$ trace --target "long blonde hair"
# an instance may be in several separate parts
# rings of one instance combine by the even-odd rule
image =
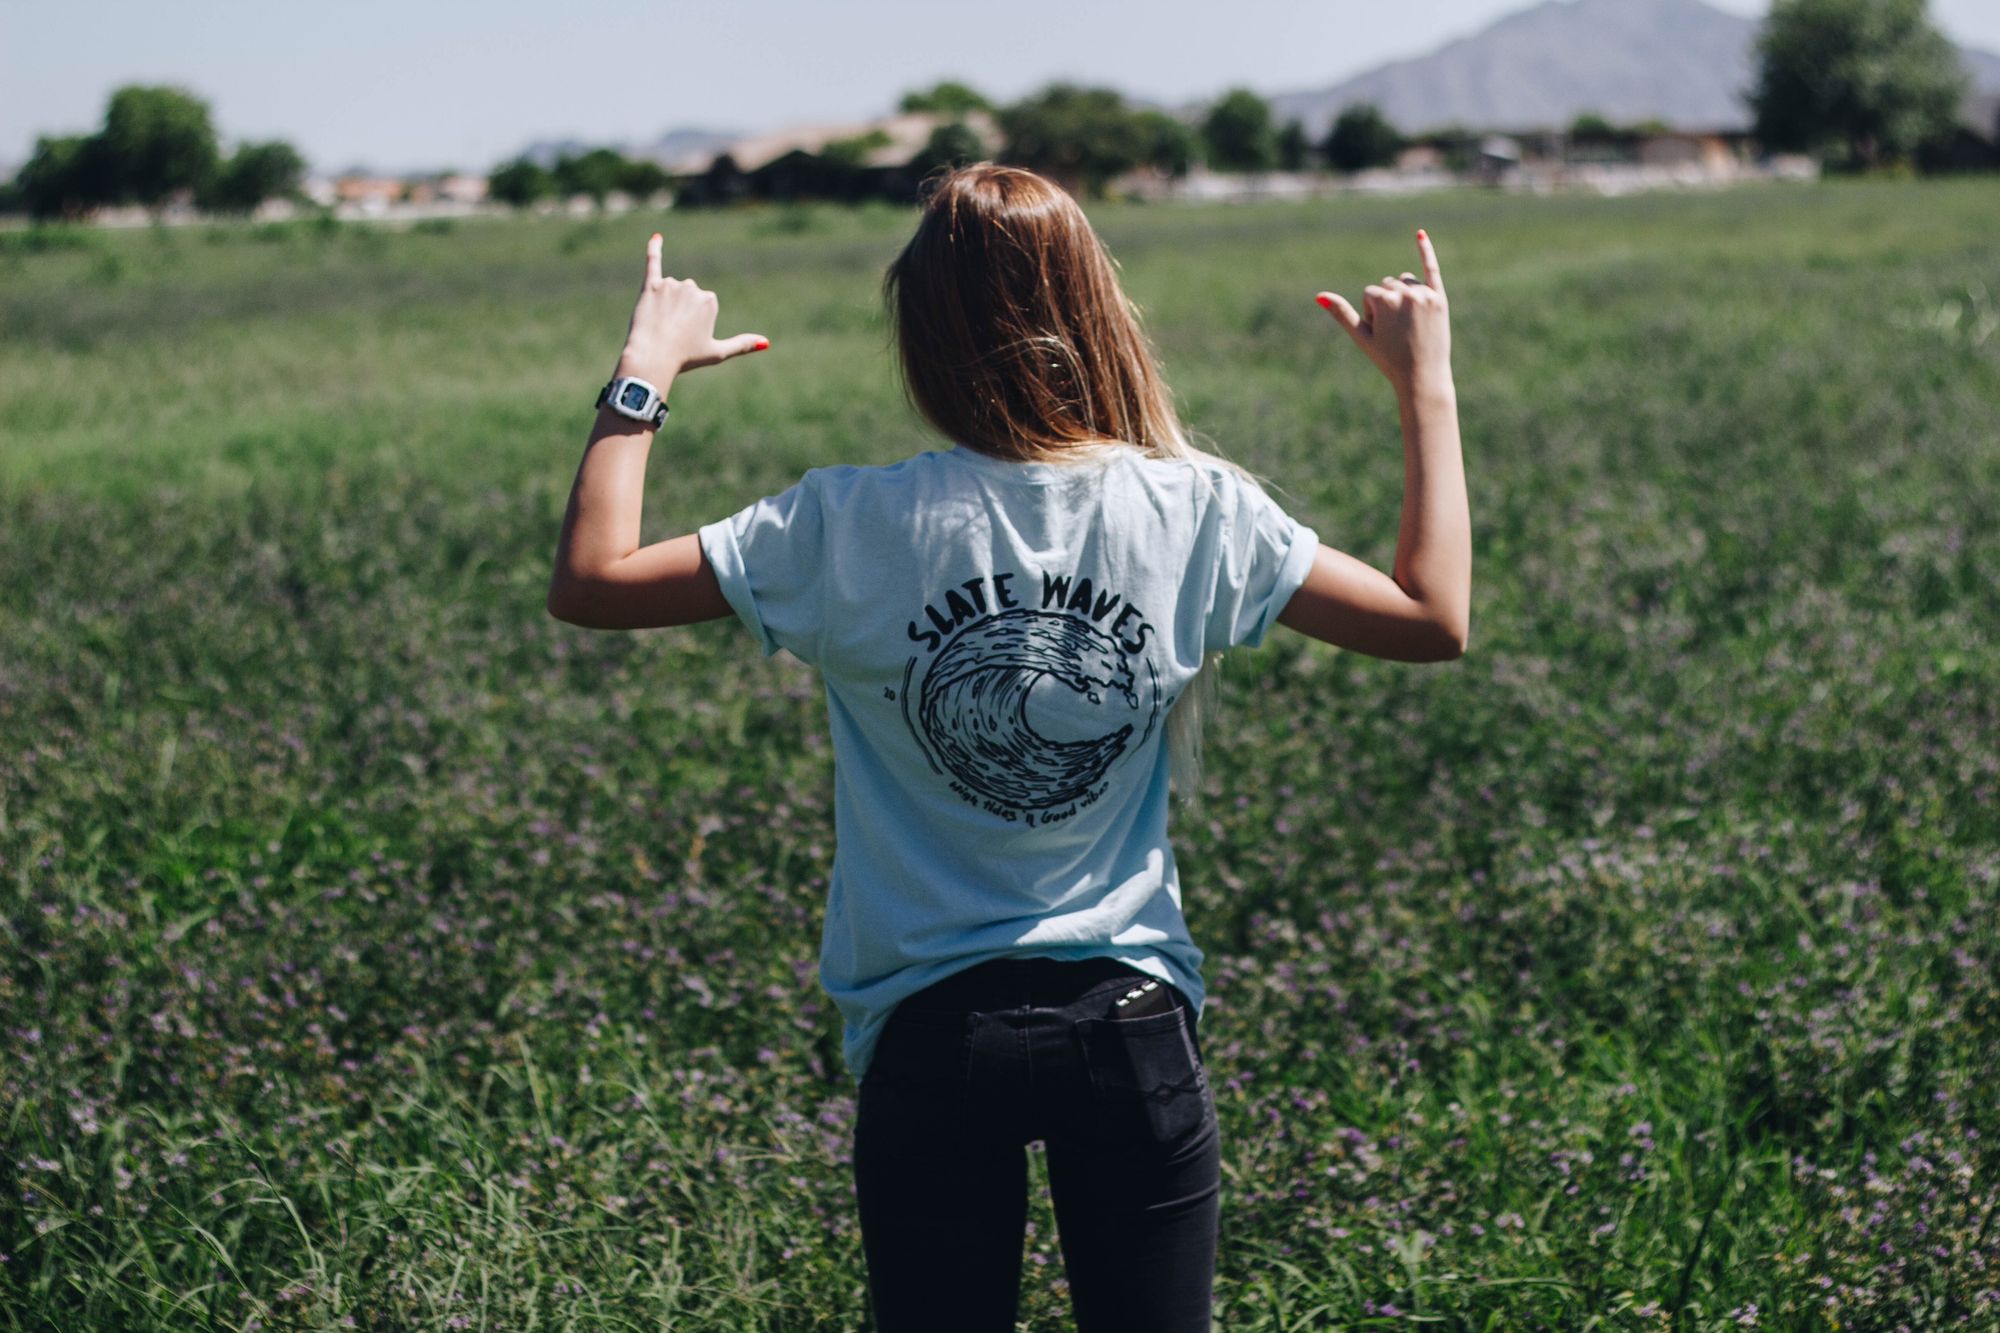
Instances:
[[[916,411],[947,438],[994,457],[1015,462],[1088,462],[1131,447],[1149,456],[1236,465],[1193,446],[1134,306],[1118,284],[1117,265],[1068,191],[1029,170],[981,161],[926,180],[918,229],[884,274],[883,294],[905,394]],[[1184,803],[1200,794],[1202,725],[1216,702],[1217,654],[1211,652],[1169,713],[1167,732],[1173,790]]]

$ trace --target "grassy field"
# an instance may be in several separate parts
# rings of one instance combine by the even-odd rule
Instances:
[[[831,461],[884,462],[936,444],[898,401],[875,290],[912,218],[884,209],[465,224],[395,234],[342,225],[0,239],[0,1329],[859,1329],[868,1321],[848,1162],[855,1099],[814,963],[832,835],[824,706],[815,675],[728,623],[627,635],[566,627],[542,610],[561,510],[655,225],[671,272],[720,292],[723,330],[769,334],[770,352],[683,379],[650,471],[647,539],[690,530]],[[1415,225],[1435,235],[1450,287],[1476,550],[1472,649],[1460,662],[1415,668],[1342,653],[1285,632],[1229,661],[1202,808],[1175,816],[1188,912],[1211,990],[1202,1033],[1226,1140],[1218,1325],[1230,1329],[1990,1329],[2000,1325],[2000,744],[2000,186],[1836,184],[1616,201],[1488,196],[1186,209],[1096,208],[1192,423],[1332,544],[1388,567],[1402,473],[1391,394],[1311,299],[1410,266]],[[1068,1326],[1060,1253],[1037,1154],[1021,1327]]]

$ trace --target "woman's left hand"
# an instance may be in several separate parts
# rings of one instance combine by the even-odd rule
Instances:
[[[769,348],[769,338],[748,332],[720,340],[713,333],[720,304],[716,295],[690,280],[662,276],[662,236],[656,232],[647,243],[645,274],[616,374],[649,380],[663,395],[674,376],[684,369],[713,365],[737,356]]]

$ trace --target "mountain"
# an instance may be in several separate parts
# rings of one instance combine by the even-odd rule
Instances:
[[[523,147],[516,156],[546,168],[551,168],[561,156],[578,156],[604,144],[573,138],[563,139],[534,141]]]
[[[1751,118],[1742,96],[1754,78],[1753,46],[1760,22],[1718,10],[1698,0],[1546,0],[1421,57],[1388,63],[1322,90],[1279,94],[1269,100],[1278,119],[1299,118],[1316,138],[1324,133],[1343,106],[1372,101],[1397,126],[1411,132],[1453,123],[1482,128],[1561,127],[1588,110],[1620,123],[1655,117],[1686,129],[1746,126]],[[2000,56],[1970,50],[1962,53],[1978,91],[2000,89]]]
[[[1968,48],[1960,48],[1960,54],[1973,78],[1975,94],[1987,94],[2000,93],[2000,55]]]
[[[671,170],[683,170],[706,164],[716,152],[745,136],[743,131],[688,127],[678,127],[664,133],[637,153]]]

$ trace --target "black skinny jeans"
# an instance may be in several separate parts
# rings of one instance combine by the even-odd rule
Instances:
[[[860,1088],[853,1166],[868,1279],[878,1333],[1011,1333],[1015,1326],[1027,1211],[1027,1143],[1043,1140],[1058,1234],[1079,1333],[1140,1329],[1162,1333],[1210,1333],[1220,1194],[1219,1133],[1190,999],[1170,986],[1174,1009],[1134,1019],[1112,1018],[1114,999],[1145,976],[1113,959],[1013,958],[978,964],[911,996],[891,1012]]]

